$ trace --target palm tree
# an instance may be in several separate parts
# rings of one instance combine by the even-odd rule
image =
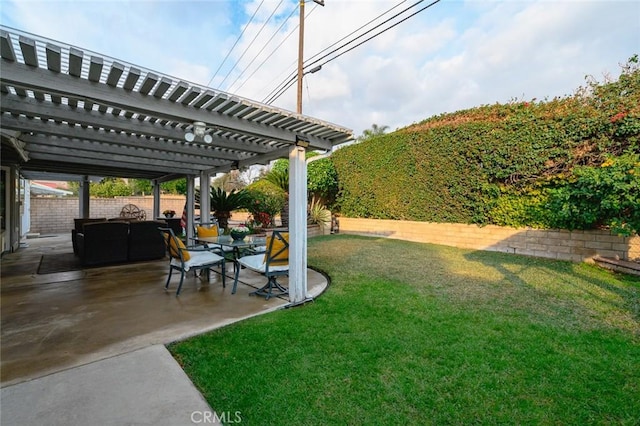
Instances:
[[[273,169],[268,172],[264,177],[264,179],[275,185],[284,191],[285,195],[285,200],[284,204],[280,213],[281,219],[281,224],[284,228],[289,226],[288,215],[289,217],[289,175],[288,168],[284,169]]]
[[[227,193],[223,188],[219,187],[217,188],[210,188],[210,207],[213,212],[218,222],[218,226],[227,230],[228,225],[228,221],[231,216],[231,212],[234,210],[247,207],[248,193],[243,189],[237,191],[234,189]],[[198,188],[195,193],[197,206],[199,209],[200,196],[200,192]]]
[[[370,129],[365,129],[362,134],[362,135],[357,138],[357,141],[361,142],[365,140],[369,139],[373,137],[385,134],[386,132],[389,128],[390,127],[385,125],[379,126],[374,123]]]

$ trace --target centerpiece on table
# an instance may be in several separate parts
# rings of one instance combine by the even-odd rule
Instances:
[[[167,218],[173,218],[175,216],[176,212],[173,210],[168,209],[163,211],[163,215]]]
[[[240,224],[240,225],[232,227],[230,231],[230,235],[233,239],[234,240],[241,240],[245,238],[250,232],[249,228],[245,225],[244,224]]]

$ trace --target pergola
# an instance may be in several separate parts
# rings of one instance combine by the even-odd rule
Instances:
[[[290,162],[290,298],[295,304],[306,299],[306,166],[304,155],[306,149],[329,151],[335,146],[353,139],[352,131],[336,125],[245,99],[175,78],[83,49],[0,26],[0,94],[2,150],[2,165],[15,167],[26,179],[81,180],[80,214],[86,218],[89,214],[88,182],[91,175],[150,179],[154,184],[154,217],[159,213],[159,183],[183,177],[187,178],[188,237],[192,231],[195,179],[200,178],[201,192],[209,193],[210,176],[255,164],[266,164],[275,159],[288,157]],[[209,211],[209,198],[202,196],[201,211]],[[184,138],[187,133],[197,133],[191,142]]]

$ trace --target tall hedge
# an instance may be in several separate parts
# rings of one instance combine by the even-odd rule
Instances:
[[[597,176],[612,170],[600,168],[606,162],[625,157],[619,164],[631,164],[640,151],[640,73],[635,55],[624,67],[618,80],[601,83],[592,80],[572,96],[543,101],[515,102],[485,106],[433,117],[415,125],[337,150],[332,156],[339,183],[338,205],[344,215],[355,217],[542,227],[587,228],[612,224],[612,212],[595,206],[593,220],[557,220],[557,208],[564,206],[566,211],[580,211],[591,201],[568,196],[572,189],[585,192],[585,168],[599,169]],[[616,221],[632,223],[637,206],[633,201],[640,176],[632,172],[622,175],[618,172],[611,184],[627,200],[622,215],[614,214]],[[563,199],[557,199],[558,188],[564,188]]]

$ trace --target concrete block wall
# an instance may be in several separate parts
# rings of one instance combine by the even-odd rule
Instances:
[[[596,255],[624,260],[640,261],[640,237],[621,237],[604,230],[585,231],[541,230],[526,228],[519,229],[494,226],[483,226],[460,224],[448,224],[406,221],[349,218],[339,217],[340,233],[380,236],[418,242],[431,243],[478,250],[496,251],[579,262],[590,261]]]
[[[32,197],[30,201],[31,213],[30,217],[31,225],[29,233],[52,234],[58,234],[70,232],[74,225],[73,219],[79,217],[79,201],[77,197],[69,198],[56,198]],[[110,218],[119,217],[121,209],[128,204],[133,204],[146,211],[147,219],[153,219],[153,196],[141,196],[137,197],[92,198],[89,205],[90,217],[103,217]],[[160,202],[160,213],[166,209],[171,209],[176,211],[177,216],[181,216],[185,203],[185,196],[163,195]]]

